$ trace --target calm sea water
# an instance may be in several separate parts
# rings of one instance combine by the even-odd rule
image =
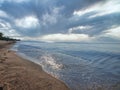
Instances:
[[[18,54],[36,63],[41,65],[46,72],[63,81],[72,89],[70,90],[120,90],[120,44],[96,44],[91,43],[93,44],[69,43],[59,43],[31,42],[18,42],[12,49],[16,51],[17,51]]]

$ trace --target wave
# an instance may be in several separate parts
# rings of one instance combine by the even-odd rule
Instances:
[[[46,55],[41,56],[40,60],[42,61],[40,63],[43,65],[48,67],[49,68],[50,67],[52,69],[59,70],[64,66],[61,64],[56,62],[55,58],[53,57],[51,56],[53,55],[48,54],[44,54]]]

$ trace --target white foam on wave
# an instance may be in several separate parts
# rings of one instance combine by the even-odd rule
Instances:
[[[55,70],[59,70],[64,66],[62,64],[58,63],[57,62],[55,59],[55,58],[48,54],[44,54],[46,55],[41,56],[40,61],[41,59],[41,64],[46,65],[48,66],[46,67],[49,67]]]
[[[16,51],[17,53],[19,45],[17,44],[13,45],[15,46],[11,46],[13,47],[9,50]]]

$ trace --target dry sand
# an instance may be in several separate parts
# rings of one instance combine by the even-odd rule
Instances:
[[[56,79],[48,74],[44,72],[40,66],[34,63],[24,59],[16,55],[16,53],[12,51],[10,51],[9,52],[8,47],[9,49],[12,44],[13,46],[12,42],[0,41],[0,90],[31,90],[69,90],[69,89],[64,83],[59,80]]]

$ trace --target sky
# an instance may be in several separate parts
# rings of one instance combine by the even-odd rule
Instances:
[[[102,42],[120,42],[120,0],[0,0],[0,32],[4,33],[5,36],[8,36],[14,38],[18,38],[24,40],[32,40],[43,41],[64,42],[91,42],[95,41]]]

